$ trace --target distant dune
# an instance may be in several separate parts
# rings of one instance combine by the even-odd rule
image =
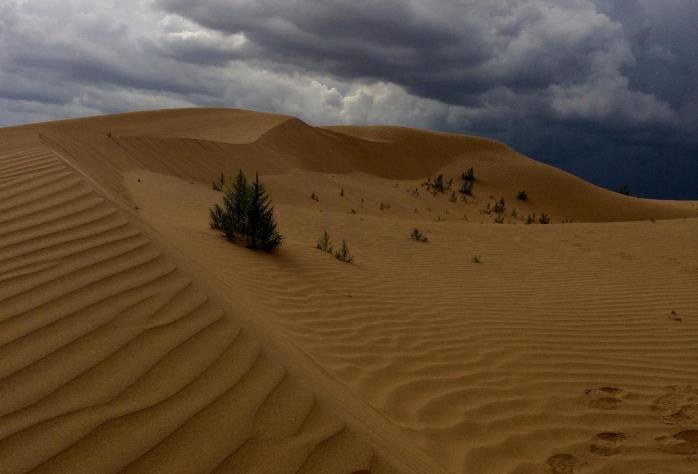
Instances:
[[[0,472],[244,472],[695,473],[698,463],[698,203],[639,199],[611,192],[521,155],[504,144],[481,138],[396,127],[313,127],[293,117],[227,109],[182,109],[107,116],[0,129]],[[285,245],[274,257],[230,244],[208,228],[208,208],[222,197],[210,183],[239,169],[260,174],[274,202]],[[346,265],[313,248],[323,232],[348,241],[356,262]],[[433,195],[422,184],[439,173],[454,181],[453,190]],[[472,196],[449,198],[470,166],[476,173]],[[502,197],[507,205],[500,226],[488,210]],[[409,240],[415,226],[430,239],[426,245]],[[543,212],[551,217],[550,226],[537,223]]]

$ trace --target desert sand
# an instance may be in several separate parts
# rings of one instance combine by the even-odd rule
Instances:
[[[396,127],[314,127],[292,117],[226,109],[184,109],[107,116],[0,129],[0,472],[252,472],[682,473],[698,471],[698,203],[646,200],[607,191],[487,139]],[[272,197],[284,244],[275,256],[233,245],[208,227],[208,208],[222,198],[210,182],[238,171],[258,172]],[[474,196],[452,202],[449,193],[432,195],[420,184],[439,173],[459,184],[462,171],[475,168]],[[324,230],[338,243],[345,238],[356,261],[347,265],[314,248]],[[484,210],[502,196],[508,204],[503,225]],[[550,225],[523,223],[533,213],[551,215]],[[409,240],[415,226],[430,239],[426,244]],[[516,199],[522,189],[529,193],[527,202]]]

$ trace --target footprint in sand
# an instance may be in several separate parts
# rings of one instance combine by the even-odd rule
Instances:
[[[685,430],[670,436],[665,436],[655,439],[663,444],[663,450],[669,454],[682,455],[691,455],[698,454],[698,430]]]
[[[560,453],[562,454],[557,454],[549,458],[547,462],[551,469],[553,474],[573,474],[577,462],[576,457],[570,454],[566,453]]]
[[[691,422],[698,419],[698,390],[690,385],[679,385],[667,387],[668,392],[655,400],[651,408],[652,412],[665,423],[670,424],[679,424]]]
[[[587,390],[585,392],[589,400],[589,405],[594,408],[598,408],[608,410],[614,410],[618,408],[626,394],[625,390],[615,387],[607,386]]]
[[[622,445],[626,438],[626,434],[619,432],[604,432],[598,434],[593,438],[589,449],[593,453],[600,456],[609,456],[620,453],[622,449]]]

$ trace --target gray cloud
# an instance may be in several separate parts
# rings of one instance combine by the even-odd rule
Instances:
[[[0,5],[0,123],[6,124],[126,110],[197,105],[234,106],[292,114],[316,123],[392,123],[490,135],[504,140],[539,159],[565,166],[600,184],[615,186],[620,178],[602,172],[620,168],[607,162],[633,163],[633,159],[675,160],[682,174],[657,185],[632,176],[623,178],[646,194],[698,197],[696,181],[686,178],[685,170],[698,170],[698,59],[695,26],[698,16],[698,3],[692,0],[651,1],[595,0],[280,0],[122,0],[10,0]]]

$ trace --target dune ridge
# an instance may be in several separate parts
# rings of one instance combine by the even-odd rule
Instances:
[[[98,194],[47,148],[40,145],[16,151],[6,151],[0,157],[0,283],[0,472],[151,472],[234,471],[244,465],[249,472],[316,472],[331,469],[393,471],[392,467],[373,451],[371,443],[334,415],[267,353],[254,336],[234,323],[216,304],[113,204]]]

